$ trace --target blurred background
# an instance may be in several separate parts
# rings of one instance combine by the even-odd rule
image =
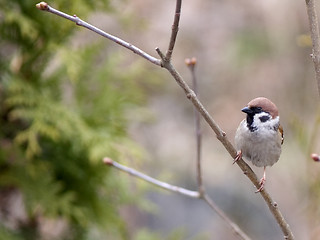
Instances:
[[[34,0],[0,0],[0,227],[0,239],[71,239],[237,239],[226,225],[204,202],[164,191],[102,164],[102,158],[107,156],[127,166],[132,167],[160,180],[192,190],[196,189],[195,146],[193,109],[183,92],[165,70],[155,66],[129,51],[64,19],[36,9]],[[285,135],[282,155],[278,163],[267,169],[267,189],[279,206],[297,239],[320,239],[320,165],[309,158],[312,152],[320,153],[320,119],[319,96],[311,57],[311,43],[304,1],[251,1],[247,0],[237,1],[200,0],[183,2],[179,34],[173,56],[173,63],[186,81],[190,83],[190,74],[184,62],[186,58],[197,57],[196,71],[201,101],[232,142],[238,124],[246,116],[239,110],[258,95],[268,97],[278,106]],[[282,233],[260,195],[254,193],[255,188],[236,165],[204,121],[202,122],[203,144],[203,176],[206,190],[223,211],[253,239],[282,239]],[[166,50],[169,40],[175,5],[173,0],[154,1],[136,0],[132,1],[82,0],[72,1],[54,0],[48,4],[71,15],[75,14],[100,28],[133,44],[156,57],[155,47]],[[262,176],[263,170],[252,166],[258,177]]]

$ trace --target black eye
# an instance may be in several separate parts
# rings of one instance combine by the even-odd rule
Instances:
[[[259,117],[259,118],[261,122],[265,122],[271,118],[268,116],[263,116]]]
[[[260,107],[253,107],[250,109],[254,112],[252,113],[261,113],[262,112],[262,108]]]

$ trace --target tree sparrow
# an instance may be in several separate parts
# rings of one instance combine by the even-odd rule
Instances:
[[[283,130],[281,126],[277,108],[275,104],[268,99],[263,97],[259,97],[250,101],[246,107],[244,107],[241,111],[247,114],[246,118],[240,124],[235,135],[235,143],[237,151],[237,155],[234,161],[235,162],[243,156],[247,160],[251,161],[256,167],[264,167],[264,171],[263,176],[260,181],[260,188],[255,192],[259,192],[263,190],[266,179],[266,166],[271,166],[278,161],[281,153],[281,146],[283,142]]]

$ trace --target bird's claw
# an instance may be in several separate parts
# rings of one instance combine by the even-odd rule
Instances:
[[[264,172],[263,176],[260,180],[259,184],[260,186],[255,193],[259,193],[260,192],[264,189],[264,187],[266,180],[266,170],[265,170],[266,168],[264,167]],[[242,152],[240,149],[237,153],[237,155],[236,155],[232,164],[234,164],[239,160],[242,158]]]
[[[264,188],[265,183],[266,181],[265,177],[262,177],[259,183],[260,187],[257,189],[258,190],[254,192],[257,193],[261,192]]]
[[[234,160],[232,164],[235,164],[238,160],[242,158],[242,151],[240,151],[242,150],[238,151],[236,157],[235,156]]]

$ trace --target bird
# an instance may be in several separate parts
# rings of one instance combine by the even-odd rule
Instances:
[[[234,163],[243,157],[246,160],[251,161],[253,165],[264,168],[263,176],[260,180],[259,184],[260,186],[256,192],[261,192],[264,188],[266,180],[266,167],[271,166],[279,160],[281,152],[281,148],[284,140],[283,129],[280,123],[280,119],[277,106],[270,100],[264,97],[257,97],[249,102],[241,111],[246,113],[246,118],[241,121],[237,129],[235,136],[235,143],[237,154],[234,160]]]

